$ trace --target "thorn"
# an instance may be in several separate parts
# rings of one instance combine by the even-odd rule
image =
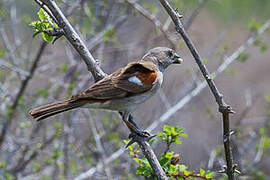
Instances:
[[[179,34],[180,32],[180,28],[176,26],[175,25],[175,29]]]
[[[234,110],[229,106],[227,106],[226,109],[228,113],[234,114],[235,112],[236,111],[232,111]]]
[[[100,66],[101,65],[100,60],[96,59],[95,59],[97,66]]]
[[[228,135],[224,135],[223,140],[224,143],[228,141]]]
[[[147,143],[148,142],[153,138],[157,136],[158,135],[153,135],[151,136],[146,138]]]
[[[129,143],[124,147],[127,148],[131,145],[135,143],[135,140],[133,139],[131,139]]]
[[[129,139],[131,139],[130,141],[126,146],[126,148],[136,142],[143,141],[149,142],[152,138],[156,137],[156,135],[152,135],[151,137],[149,133],[149,136],[142,136],[139,135],[134,132],[132,132],[131,134],[130,132]]]
[[[224,165],[222,166],[222,170],[218,171],[220,173],[226,173],[227,169],[227,167],[228,166]]]
[[[63,36],[61,35],[57,36],[56,36],[53,41],[52,43],[53,45],[56,41],[57,40],[61,37]]]
[[[183,15],[180,15],[178,7],[177,9],[176,7],[175,11],[177,15],[179,18],[183,18]]]

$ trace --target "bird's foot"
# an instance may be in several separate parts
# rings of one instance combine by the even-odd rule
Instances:
[[[133,131],[129,136],[129,138],[132,134],[136,133],[135,134],[142,137],[146,137],[146,138],[151,136],[152,135],[148,132],[143,130],[135,129],[137,130],[133,130]]]
[[[148,142],[157,135],[152,135],[151,137],[150,133],[149,133],[145,131],[140,130],[137,132],[132,131],[129,136],[129,139],[131,139],[127,145],[126,144],[126,148],[136,142],[139,143],[144,141]]]

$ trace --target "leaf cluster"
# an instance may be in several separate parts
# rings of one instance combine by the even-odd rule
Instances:
[[[179,139],[182,137],[188,137],[188,135],[184,132],[184,128],[180,128],[175,126],[164,125],[162,132],[158,133],[158,138],[161,143],[166,142],[167,146],[166,150],[160,155],[159,162],[162,167],[167,175],[170,179],[185,180],[193,180],[196,178],[204,179],[208,180],[212,179],[215,175],[215,173],[211,171],[207,171],[201,168],[199,173],[194,173],[194,171],[189,169],[185,164],[179,163],[180,159],[180,155],[174,152],[169,150],[170,145],[175,144],[180,144],[183,142]],[[133,159],[138,165],[136,170],[136,174],[152,180],[158,180],[154,173],[147,159],[142,156],[139,149],[133,144],[128,147],[130,152],[129,153],[133,158]],[[150,142],[151,146],[154,140],[154,139]],[[127,145],[129,141],[126,140],[125,142]]]
[[[52,20],[44,9],[41,8],[37,14],[38,14],[39,20],[31,22],[30,26],[34,29],[35,29],[35,33],[33,34],[33,38],[34,37],[39,34],[42,33],[42,35],[43,39],[47,42],[52,42],[54,38],[55,37],[50,35],[45,31],[52,30],[58,27],[56,23],[52,23]]]

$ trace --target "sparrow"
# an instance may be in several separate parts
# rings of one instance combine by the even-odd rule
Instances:
[[[125,67],[121,68],[92,85],[84,91],[78,94],[71,96],[68,100],[59,101],[32,109],[28,112],[35,120],[39,121],[49,117],[72,109],[79,108],[105,109],[110,110],[119,111],[125,124],[127,125],[129,129],[141,136],[149,136],[149,133],[141,130],[133,120],[131,112],[135,110],[137,106],[145,101],[155,94],[162,84],[164,70],[172,64],[181,64],[183,60],[181,58],[174,50],[166,47],[157,47],[152,49],[144,55],[140,61],[128,63]]]

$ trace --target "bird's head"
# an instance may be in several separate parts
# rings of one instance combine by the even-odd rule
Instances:
[[[142,61],[150,61],[157,65],[159,69],[159,70],[163,72],[169,65],[174,64],[181,64],[183,60],[181,59],[180,55],[179,55],[173,50],[169,48],[165,47],[157,47],[150,50],[150,51],[143,56]]]

